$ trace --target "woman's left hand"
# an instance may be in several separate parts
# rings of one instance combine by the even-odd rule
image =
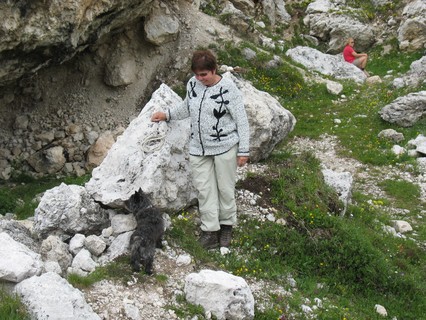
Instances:
[[[242,167],[243,166],[248,162],[249,158],[250,157],[242,156],[238,156],[237,159],[237,163],[238,167]]]

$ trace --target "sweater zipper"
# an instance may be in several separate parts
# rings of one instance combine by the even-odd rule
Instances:
[[[200,102],[199,109],[198,122],[198,126],[199,138],[202,151],[202,155],[203,157],[205,153],[203,144],[202,140],[201,129],[201,118],[202,104],[205,98],[205,97],[207,90],[208,89],[205,89],[201,100]]]

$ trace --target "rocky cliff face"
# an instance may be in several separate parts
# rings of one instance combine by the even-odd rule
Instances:
[[[149,14],[153,5],[153,0],[110,0],[104,1],[82,0],[66,0],[62,1],[54,0],[20,0],[16,1],[7,1],[0,3],[0,36],[2,40],[0,44],[0,86],[9,83],[30,71],[35,71],[49,64],[62,63],[96,42],[104,36],[119,30],[125,26],[141,20]]]
[[[90,146],[106,135],[116,137],[139,112],[143,101],[147,101],[151,92],[168,79],[178,79],[186,76],[190,54],[196,47],[208,44],[215,39],[229,39],[233,33],[217,21],[201,13],[197,5],[185,0],[173,1],[105,1],[27,2],[0,2],[2,19],[0,33],[6,40],[0,44],[0,127],[0,173],[2,180],[10,176],[12,162],[22,162],[24,170],[41,174],[48,173],[45,166],[51,159],[62,172],[82,174],[89,168],[85,160]],[[52,149],[57,156],[52,157]]]

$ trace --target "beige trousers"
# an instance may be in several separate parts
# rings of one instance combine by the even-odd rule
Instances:
[[[237,162],[237,152],[238,146],[236,145],[226,153],[214,156],[190,156],[190,163],[194,185],[198,191],[199,210],[201,221],[201,230],[206,231],[215,231],[219,230],[221,224],[228,225],[234,225],[237,219],[235,193],[235,189]]]

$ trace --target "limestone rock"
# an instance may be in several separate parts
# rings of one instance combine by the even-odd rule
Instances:
[[[370,85],[374,85],[377,84],[382,83],[382,81],[380,77],[381,76],[371,76],[366,79],[366,84]]]
[[[91,179],[86,185],[86,189],[95,200],[112,207],[121,207],[126,200],[140,187],[151,199],[154,205],[160,208],[166,208],[176,211],[185,207],[196,198],[195,190],[190,182],[188,146],[190,133],[189,119],[178,121],[163,122],[157,123],[151,122],[151,115],[154,111],[163,110],[183,102],[182,99],[167,86],[163,84],[153,94],[150,101],[144,107],[138,117],[131,122],[126,130],[116,141],[101,164],[93,170]]]
[[[326,85],[327,91],[331,94],[335,95],[339,95],[343,90],[343,85],[337,82],[331,81],[327,80],[329,81],[326,81]]]
[[[38,243],[32,238],[31,233],[29,229],[23,225],[23,220],[19,221],[2,219],[0,217],[0,233],[3,232],[7,233],[11,237],[16,241],[24,245],[34,252],[38,252],[40,247]]]
[[[178,256],[176,260],[176,264],[179,266],[186,266],[191,264],[192,260],[191,256],[187,254],[182,254]]]
[[[16,285],[15,292],[20,296],[21,300],[30,314],[31,318],[40,320],[57,319],[74,319],[97,320],[101,319],[86,302],[83,293],[77,289],[72,287],[67,281],[55,273],[50,272],[39,276],[35,276],[25,280]]]
[[[382,306],[378,304],[375,305],[375,310],[379,315],[383,317],[387,317],[388,313],[387,315],[387,310]]]
[[[126,130],[111,148],[101,165],[93,170],[91,179],[85,186],[95,200],[112,207],[121,207],[134,191],[140,187],[151,199],[154,204],[161,209],[176,211],[188,206],[195,201],[196,197],[190,174],[188,159],[189,129],[189,119],[177,121],[154,123],[149,119],[154,111],[161,109],[165,110],[177,104],[182,103],[182,99],[175,94],[169,87],[163,84],[153,95],[138,117],[132,121]],[[283,140],[293,128],[296,122],[294,116],[280,105],[278,101],[267,93],[257,90],[250,83],[238,79],[228,72],[222,76],[232,78],[243,94],[250,127],[250,155],[251,161],[256,162],[269,156],[276,144]]]
[[[308,14],[321,13],[326,13],[332,10],[333,9],[337,9],[336,5],[330,1],[328,0],[317,0],[310,3],[309,4],[306,9],[306,13]]]
[[[115,142],[114,135],[109,131],[105,131],[107,132],[102,133],[93,145],[89,149],[87,152],[86,163],[87,167],[93,168],[99,166],[105,157],[109,150]]]
[[[426,143],[421,143],[423,144],[418,145],[416,149],[416,151],[424,156],[426,156]]]
[[[401,78],[395,78],[392,85],[396,88],[402,88],[405,86],[416,87],[422,84],[426,79],[426,55],[421,58],[411,63],[409,71]]]
[[[34,222],[34,231],[39,237],[44,238],[51,233],[59,235],[63,238],[69,238],[75,234],[80,233],[84,234],[100,232],[109,222],[107,211],[104,209],[91,198],[84,187],[73,185],[67,185],[63,183],[61,185],[52,189],[46,191],[35,211]]]
[[[404,148],[398,145],[394,145],[391,150],[393,154],[397,155],[398,156],[402,155],[408,151]]]
[[[404,135],[401,133],[393,129],[384,129],[386,130],[382,130],[378,135],[379,138],[385,139],[393,141],[397,143],[403,141],[404,139]]]
[[[43,273],[52,272],[56,273],[59,275],[63,274],[61,267],[57,261],[46,261],[45,263],[44,261],[44,266]]]
[[[250,289],[244,279],[227,273],[222,271],[202,270],[198,273],[194,273],[190,274],[186,277],[184,291],[187,301],[194,304],[202,306],[206,312],[211,312],[219,320],[231,319],[238,320],[248,320],[254,318],[254,299]]]
[[[408,222],[400,220],[395,220],[393,221],[394,225],[395,226],[393,226],[397,232],[404,233],[412,231],[413,229],[412,227]]]
[[[426,136],[422,135],[424,134],[419,134],[415,139],[411,139],[407,144],[407,147],[412,148],[422,148],[422,149],[426,147]]]
[[[99,258],[98,262],[102,265],[114,260],[116,258],[124,254],[128,253],[130,238],[133,232],[134,231],[130,231],[130,232],[123,233],[119,235],[113,240],[105,253]]]
[[[85,239],[84,244],[88,251],[95,256],[98,256],[102,254],[106,248],[106,244],[104,240],[101,238],[95,235],[90,235],[86,238]]]
[[[179,20],[173,15],[160,7],[161,8],[155,8],[146,20],[144,28],[146,37],[148,41],[158,46],[176,39],[179,32],[179,26],[180,28]]]
[[[328,43],[328,48],[327,52],[335,54],[342,52],[348,37],[356,37],[355,50],[361,52],[366,51],[375,43],[376,39],[375,31],[372,26],[362,22],[362,18],[357,16],[357,12],[346,6],[344,1],[340,2],[325,0],[317,0],[310,3],[306,10],[307,14],[303,22],[308,26],[310,35]]]
[[[107,63],[105,70],[104,82],[108,85],[114,87],[126,86],[132,84],[137,79],[137,73],[136,62],[133,56],[126,54],[122,55],[118,54],[113,56]]]
[[[51,174],[55,173],[59,171],[65,166],[66,160],[64,154],[64,150],[62,146],[56,146],[54,147],[40,150],[29,157],[27,160],[30,165],[36,172],[43,173]]]
[[[379,113],[383,120],[393,123],[403,127],[409,127],[415,124],[420,118],[426,114],[426,91],[421,91],[416,93],[411,93],[405,96],[398,98],[391,103],[382,108]]]
[[[0,232],[0,280],[3,280],[13,282],[19,282],[25,279],[41,273],[42,272],[43,264],[40,255],[32,251],[24,245],[17,242],[5,232]]]
[[[286,23],[290,22],[291,18],[285,7],[285,1],[283,0],[263,0],[262,2],[262,6],[263,12],[268,18],[271,24],[273,25],[277,23]]]
[[[251,60],[255,59],[257,55],[255,51],[249,48],[244,48],[242,51],[242,53],[245,59],[250,60]]]
[[[402,13],[403,20],[398,30],[398,40],[400,44],[400,48],[404,50],[409,50],[413,51],[423,49],[426,42],[426,5],[425,1],[421,0],[416,0],[407,4]]]
[[[93,260],[90,252],[86,249],[81,249],[77,254],[72,261],[71,267],[75,270],[76,269],[80,269],[85,272],[90,272],[94,271],[97,265],[95,261]]]
[[[352,192],[353,178],[351,172],[338,172],[331,170],[327,168],[323,168],[322,171],[324,178],[325,183],[335,190],[339,196],[339,199],[343,202],[345,207],[343,212],[340,214],[344,214],[348,205],[351,201]]]
[[[307,47],[299,46],[288,50],[286,53],[291,59],[305,66],[308,70],[320,72],[321,74],[334,77],[337,79],[349,79],[362,84],[366,78],[365,74],[358,68],[351,64],[344,61],[341,54],[337,55],[324,54],[318,50]]]
[[[137,225],[136,219],[135,218],[133,214],[118,214],[111,218],[111,226],[113,230],[113,234],[116,235],[126,232],[135,230]]]
[[[56,261],[60,266],[63,273],[65,273],[68,268],[71,264],[72,260],[72,256],[68,249],[68,245],[61,241],[61,240],[58,236],[50,235],[42,242],[40,250],[41,255],[44,261]]]
[[[72,254],[75,255],[82,249],[83,249],[85,243],[85,239],[86,239],[85,235],[77,233],[71,239],[69,243],[69,249]]]

